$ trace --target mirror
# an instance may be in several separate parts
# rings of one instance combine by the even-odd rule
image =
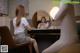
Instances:
[[[42,17],[45,17],[46,19],[46,21],[50,21],[50,17],[48,13],[46,11],[40,10],[38,11],[37,11],[33,14],[32,19],[32,21],[33,27],[37,28],[37,26],[40,22]]]

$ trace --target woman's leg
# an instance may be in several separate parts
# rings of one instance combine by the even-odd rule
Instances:
[[[31,38],[31,41],[33,45],[36,52],[37,53],[39,53],[39,49],[37,43],[35,39]]]
[[[29,44],[29,49],[30,53],[32,53],[32,44]]]

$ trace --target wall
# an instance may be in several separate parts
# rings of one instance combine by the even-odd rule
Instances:
[[[52,7],[53,7],[52,0],[29,0],[29,18],[32,18],[33,14],[37,11],[39,10],[43,10],[49,13]]]
[[[12,18],[15,16],[15,11],[16,7],[20,4],[24,5],[26,11],[27,13],[29,9],[28,8],[28,2],[29,4],[28,0],[9,0],[9,17]]]
[[[0,13],[7,15],[8,13],[8,0],[0,0]]]
[[[2,16],[4,17],[0,17],[0,26],[8,26],[10,30],[10,18],[6,16]]]
[[[75,12],[75,16],[80,16],[80,4],[75,4],[74,7]]]

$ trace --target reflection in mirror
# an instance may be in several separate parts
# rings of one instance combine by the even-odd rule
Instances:
[[[45,20],[49,22],[50,21],[50,17],[48,13],[46,11],[40,10],[38,11],[36,11],[33,16],[32,19],[32,23],[33,27],[37,28],[37,27],[40,22],[42,17],[45,17],[47,19]]]

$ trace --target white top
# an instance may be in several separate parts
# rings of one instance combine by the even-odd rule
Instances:
[[[18,34],[22,32],[24,32],[25,28],[28,24],[28,22],[25,17],[23,17],[21,18],[21,22],[19,26],[17,28],[16,23],[16,18],[17,20],[16,16],[13,20],[14,32],[14,34]]]

